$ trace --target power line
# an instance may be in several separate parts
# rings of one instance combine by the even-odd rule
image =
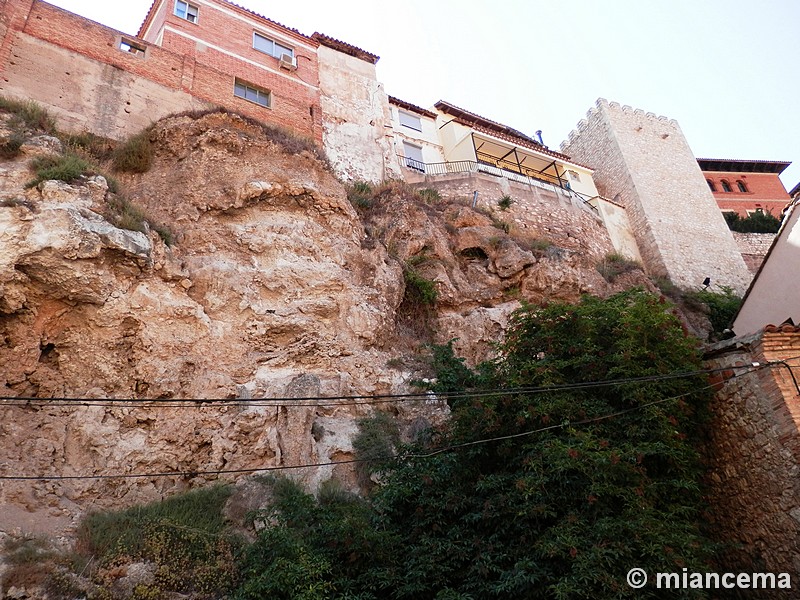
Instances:
[[[753,370],[775,365],[782,360],[774,363],[755,364],[744,367],[724,367],[666,374],[541,386],[524,386],[512,388],[451,392],[440,392],[424,391],[415,393],[336,396],[279,397],[266,399],[196,398],[164,399],[112,398],[94,399],[59,397],[44,398],[0,396],[0,406],[24,406],[39,405],[49,407],[77,406],[126,407],[131,408],[145,406],[155,408],[198,408],[215,405],[267,407],[314,407],[368,405],[398,402],[412,402],[490,397],[517,394],[532,394],[586,389],[670,380],[745,368]]]
[[[133,473],[93,475],[62,475],[20,476],[0,475],[0,480],[11,481],[47,481],[148,478],[165,477],[194,477],[202,475],[216,475],[282,471],[367,462],[375,462],[376,459],[350,459],[346,460],[295,465],[254,468],[163,472],[155,473]],[[424,459],[461,448],[529,436],[547,431],[568,427],[584,425],[614,418],[622,415],[686,397],[701,391],[713,388],[717,384],[713,383],[671,397],[662,399],[608,414],[572,422],[565,422],[519,433],[476,440],[442,447],[427,453],[407,453],[386,456],[382,460],[418,458]],[[733,375],[730,379],[746,375],[771,365],[755,365],[749,370]]]

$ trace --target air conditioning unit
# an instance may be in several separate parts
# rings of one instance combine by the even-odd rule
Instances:
[[[279,66],[288,70],[293,71],[297,69],[297,63],[295,57],[287,54],[282,54],[279,60]]]

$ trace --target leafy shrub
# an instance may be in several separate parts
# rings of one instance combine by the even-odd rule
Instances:
[[[689,293],[691,297],[707,306],[709,310],[709,317],[712,327],[711,336],[719,339],[730,326],[741,304],[742,299],[729,287],[723,286],[720,292],[716,292],[706,289]]]
[[[729,228],[733,231],[745,233],[777,233],[781,224],[781,220],[768,212],[757,211],[744,218],[740,217],[738,213],[732,212],[727,212],[723,213]]]
[[[438,297],[438,293],[435,282],[420,275],[412,268],[405,268],[404,273],[406,288],[405,297],[412,303],[433,306],[436,302]]]
[[[514,201],[510,196],[506,194],[501,197],[498,201],[498,205],[503,211],[508,210]]]
[[[78,529],[79,549],[82,554],[93,557],[100,566],[107,568],[132,560],[141,560],[156,563],[155,586],[139,593],[160,594],[167,591],[192,592],[199,598],[218,597],[232,586],[236,575],[234,557],[238,544],[235,539],[225,534],[222,510],[231,489],[222,485],[186,493],[163,501],[119,511],[90,514],[83,519]],[[103,578],[103,569],[97,572],[102,584],[109,585],[111,581]]]
[[[49,113],[49,112],[34,101],[23,101],[7,98],[0,96],[0,110],[12,114],[14,118],[11,125],[21,126],[25,126],[31,129],[50,134],[56,134],[56,128],[55,120]]]
[[[596,267],[598,271],[608,283],[613,283],[620,275],[638,270],[643,270],[641,264],[636,261],[629,259],[618,253],[610,253]]]
[[[115,171],[134,173],[144,173],[148,171],[152,165],[153,155],[153,149],[150,140],[150,130],[148,129],[133,136],[114,150],[112,160],[112,165]]]
[[[362,485],[367,488],[371,487],[371,475],[381,469],[395,453],[400,443],[400,437],[397,423],[387,412],[377,411],[371,416],[357,420],[358,432],[353,441],[353,447],[356,459],[364,462],[356,463],[356,470]]]
[[[36,157],[31,162],[31,168],[36,173],[36,177],[25,185],[26,188],[34,187],[43,181],[54,180],[58,180],[70,183],[77,180],[92,171],[92,167],[86,160],[72,153],[66,153],[61,155]]]

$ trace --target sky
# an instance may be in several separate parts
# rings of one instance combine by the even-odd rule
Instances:
[[[293,0],[289,2],[238,0],[238,4],[309,36],[316,30],[380,56],[376,74],[389,94],[427,109],[441,99],[531,135],[541,128],[544,144],[556,150],[599,97],[677,120],[696,157],[794,162],[780,177],[788,191],[800,182],[800,75],[800,35],[795,30],[800,20],[800,0],[531,0],[406,0],[390,3],[367,0]],[[152,0],[48,0],[53,4],[129,34],[137,33]]]

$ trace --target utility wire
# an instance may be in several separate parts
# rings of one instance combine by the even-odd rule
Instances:
[[[424,391],[415,393],[338,396],[279,397],[267,399],[232,399],[228,398],[206,399],[194,398],[166,399],[106,398],[97,400],[81,398],[53,397],[49,398],[19,397],[0,396],[0,406],[26,406],[39,405],[47,407],[67,406],[139,407],[144,404],[154,408],[176,408],[180,407],[199,408],[205,406],[218,405],[270,407],[313,407],[367,405],[398,402],[421,402],[448,399],[478,398],[517,394],[531,394],[575,390],[652,382],[691,377],[736,369],[746,369],[755,370],[774,365],[772,363],[747,365],[742,367],[722,367],[659,375],[642,376],[638,377],[540,386],[527,386],[486,390],[451,392],[440,392]]]
[[[367,462],[375,462],[376,459],[350,459],[346,460],[283,466],[237,469],[227,469],[200,471],[181,471],[150,473],[137,473],[90,475],[58,475],[22,476],[0,475],[0,481],[42,481],[122,479],[168,477],[182,477],[186,478],[204,475],[216,475],[282,471]],[[519,433],[482,439],[450,445],[425,453],[411,453],[388,455],[380,460],[419,458],[423,459],[461,448],[529,436],[551,430],[588,424],[618,417],[622,415],[686,397],[701,391],[713,388],[717,384],[709,384],[684,393],[604,415],[572,422],[565,422]],[[733,375],[730,379],[746,375],[771,365],[766,364],[754,366],[749,370]]]

